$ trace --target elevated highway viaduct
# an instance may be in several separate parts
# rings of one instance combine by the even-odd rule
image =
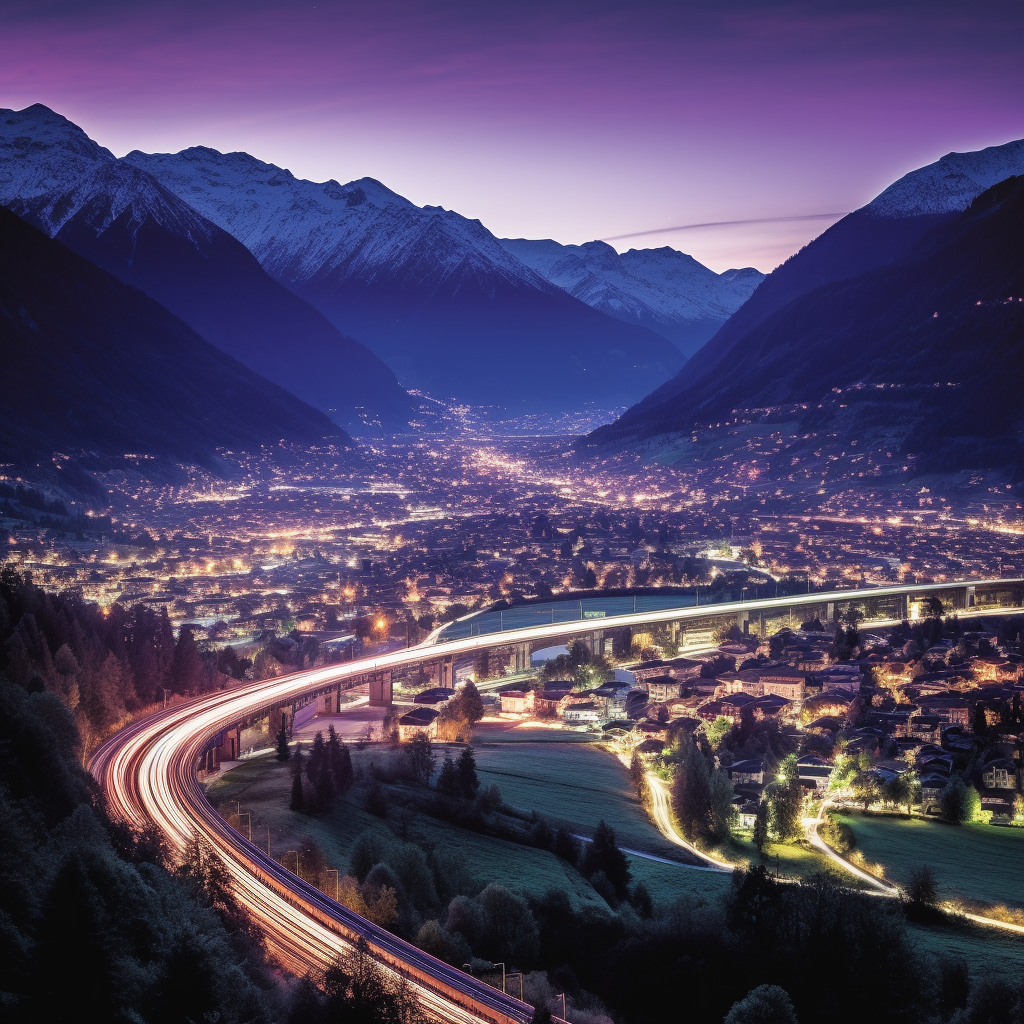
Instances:
[[[338,904],[285,869],[228,826],[206,799],[199,773],[205,756],[231,726],[369,680],[374,703],[390,702],[392,673],[417,665],[454,665],[457,658],[498,650],[525,651],[571,637],[601,638],[616,630],[642,630],[656,625],[701,626],[735,623],[746,632],[761,635],[816,617],[825,621],[857,611],[862,625],[883,625],[927,614],[929,598],[941,600],[944,612],[968,616],[1024,611],[1024,580],[980,581],[843,591],[695,607],[666,608],[474,633],[472,617],[436,631],[418,646],[242,685],[196,698],[133,723],[106,741],[94,754],[89,767],[105,791],[110,812],[135,826],[156,825],[179,856],[193,837],[207,842],[225,862],[238,898],[264,932],[269,948],[285,967],[299,974],[321,967],[362,940],[374,958],[408,980],[429,1013],[447,1021],[525,1024],[533,1012],[529,1006],[434,958]]]

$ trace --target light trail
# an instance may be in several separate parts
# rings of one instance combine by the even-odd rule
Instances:
[[[665,837],[675,844],[686,850],[707,865],[707,870],[724,871],[731,872],[740,865],[717,859],[701,851],[683,837],[676,828],[672,812],[668,786],[656,774],[648,772],[646,778],[651,796],[651,813],[656,825]]]
[[[438,643],[438,630],[417,646],[351,662],[251,683],[194,699],[131,724],[104,743],[93,756],[89,768],[105,790],[110,812],[136,827],[154,823],[178,857],[192,838],[204,840],[224,862],[241,905],[250,913],[284,966],[298,974],[324,966],[363,939],[377,961],[409,981],[426,1010],[455,1024],[487,1021],[496,1024],[527,1024],[533,1008],[494,989],[414,947],[334,901],[287,870],[228,826],[207,800],[197,775],[200,757],[220,731],[350,679],[490,648],[588,632],[696,617],[894,593],[935,591],[946,587],[914,586],[848,591],[647,612],[529,627]],[[677,834],[665,786],[656,776],[651,786],[655,820],[666,837],[717,870],[731,870],[735,866],[702,853]],[[1002,925],[987,918],[985,924]]]
[[[805,825],[808,841],[817,849],[844,871],[853,875],[862,881],[868,883],[871,887],[888,896],[899,897],[899,889],[895,886],[880,879],[868,872],[858,867],[842,857],[825,842],[818,834],[819,827],[825,820],[826,812],[831,800],[826,798],[821,804],[818,815]]]
[[[898,886],[884,881],[858,867],[839,855],[818,835],[818,828],[824,821],[827,808],[833,801],[829,797],[822,802],[817,816],[805,823],[807,837],[811,844],[843,870],[872,886],[876,894],[899,899],[902,894]],[[1024,935],[1024,926],[977,914],[969,913],[953,902],[945,902],[940,906],[944,912],[964,918],[980,925]]]

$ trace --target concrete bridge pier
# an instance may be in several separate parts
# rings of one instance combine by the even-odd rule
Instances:
[[[520,643],[513,646],[514,671],[517,673],[526,672],[530,667],[531,662],[530,660],[531,652],[529,643]]]
[[[455,675],[454,658],[450,657],[441,661],[438,666],[439,686],[445,689],[454,689],[455,681]]]
[[[393,689],[391,671],[371,675],[369,686],[369,705],[373,707],[390,707],[393,702]]]
[[[240,752],[240,731],[239,727],[234,727],[224,731],[220,736],[220,742],[216,752],[218,761],[232,761],[237,760]]]

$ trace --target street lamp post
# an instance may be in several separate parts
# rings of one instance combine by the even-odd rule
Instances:
[[[505,994],[506,988],[506,966],[504,962],[498,964],[492,964],[492,970],[500,966],[502,970],[502,993]]]
[[[520,972],[514,972],[508,975],[508,979],[519,978],[519,989],[520,993],[519,997],[520,1001],[523,1001],[524,994],[523,983],[523,974]]]
[[[299,851],[295,850],[290,850],[285,853],[282,859],[282,865],[284,865],[284,859],[293,854],[295,858],[295,863],[294,874],[299,877]]]
[[[327,868],[325,872],[328,876],[333,875],[334,889],[334,901],[338,903],[339,889],[339,874],[338,869]]]
[[[566,1015],[565,992],[559,994],[562,1004],[562,1013],[561,1018],[563,1021],[566,1019]]]

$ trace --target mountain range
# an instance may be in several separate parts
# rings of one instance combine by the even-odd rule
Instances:
[[[1019,400],[1024,377],[1024,177],[1006,175],[1024,164],[1024,143],[975,154],[956,154],[908,176],[790,260],[776,285],[771,274],[748,305],[758,302],[763,292],[775,298],[774,307],[762,299],[761,317],[752,323],[746,307],[706,346],[701,376],[678,377],[583,443],[587,446],[632,446],[736,417],[740,410],[771,416],[773,410],[798,408],[796,433],[834,434],[841,440],[871,434],[890,437],[896,450],[923,455],[921,467],[939,470],[1008,466],[1024,474],[1024,413]],[[869,233],[890,243],[871,252],[859,247]],[[778,297],[786,291],[797,294],[786,303]],[[733,324],[741,317],[746,322],[741,332]]]
[[[620,254],[606,242],[594,241],[579,245],[564,245],[549,239],[501,239],[501,244],[518,259],[551,282],[596,309],[625,322],[646,327],[671,340],[688,358],[713,335],[750,296],[766,275],[753,268],[733,269],[717,274],[688,255],[669,247],[642,250],[632,249]]]
[[[776,312],[792,302],[829,283],[849,279],[903,259],[931,229],[957,218],[982,191],[1012,175],[1024,173],[1024,139],[970,153],[949,153],[938,161],[904,175],[867,205],[840,220],[773,271],[709,342],[687,363],[685,372],[666,382],[625,414],[624,421],[632,421],[640,412],[677,399],[704,376],[710,374],[729,352]]]
[[[38,103],[21,111],[0,110],[0,203],[96,264],[160,302],[208,341],[311,404],[329,413],[336,422],[353,426],[370,420],[397,426],[406,423],[415,405],[382,361],[361,344],[345,336],[318,311],[269,276],[243,245],[140,169],[96,144],[78,126]]]
[[[271,276],[324,313],[339,329],[362,339],[395,370],[403,384],[442,398],[528,410],[561,411],[597,404],[606,407],[633,401],[679,369],[684,357],[663,335],[637,323],[624,322],[574,297],[517,258],[479,222],[438,207],[419,207],[369,177],[345,184],[310,182],[249,155],[196,147],[174,154],[129,153],[124,161],[143,171],[245,245]]]
[[[83,464],[93,469],[134,468],[141,463],[147,469],[165,469],[168,461],[218,468],[217,447],[249,450],[285,439],[293,442],[349,444],[349,439],[327,416],[260,376],[203,339],[184,322],[139,290],[126,284],[0,206],[0,458],[22,472],[55,483],[74,474],[81,489]]]

